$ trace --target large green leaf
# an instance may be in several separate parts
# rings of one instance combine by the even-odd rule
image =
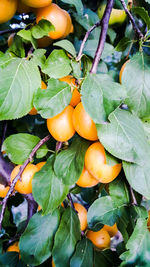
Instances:
[[[83,83],[81,88],[82,102],[83,104],[85,109],[94,121],[96,123],[102,123],[107,120],[108,115],[113,111],[122,103],[124,98],[125,98],[125,92],[123,86],[119,85],[118,83],[112,82],[111,78],[107,75],[97,74],[89,74],[85,79]],[[112,93],[113,90],[113,95]]]
[[[21,117],[25,115],[30,111],[32,107],[32,103],[33,95],[36,89],[41,86],[41,82],[40,73],[37,67],[33,62],[23,59],[16,58],[10,61],[8,65],[0,70],[0,120],[4,120],[15,119]]]
[[[109,195],[113,198],[113,202],[114,201],[120,205],[124,203],[129,203],[130,201],[129,192],[127,186],[127,185],[124,178],[120,175],[119,177],[109,184]]]
[[[142,118],[149,117],[150,117],[150,66],[150,57],[143,54],[143,53],[139,53],[135,55],[134,55],[126,65],[122,75],[122,84],[126,87],[127,95],[126,103],[132,112]]]
[[[39,137],[33,135],[20,133],[21,134],[16,134],[12,135],[5,139],[4,144],[3,142],[2,150],[5,151],[11,161],[16,164],[23,164],[24,162],[29,156],[35,146],[39,143],[40,139]],[[47,154],[48,150],[48,149],[45,143],[37,152],[37,157],[43,157]]]
[[[49,32],[54,31],[55,31],[55,27],[52,25],[50,21],[43,19],[39,21],[38,24],[34,25],[31,29],[32,36],[36,39],[42,38],[42,37],[50,35],[49,34]]]
[[[62,0],[62,2],[75,6],[76,10],[78,14],[83,14],[83,5],[81,0]]]
[[[52,79],[49,80],[47,89],[45,90],[41,90],[40,87],[34,96],[34,105],[38,111],[39,114],[44,118],[49,118],[54,116],[63,111],[66,106],[68,106],[71,100],[72,95],[70,86],[67,84],[58,80],[52,78]]]
[[[69,148],[65,150],[60,152],[56,157],[56,159],[54,164],[54,168],[56,175],[60,178],[58,179],[62,179],[63,183],[70,185],[74,184],[79,178],[84,166],[84,159],[85,153],[89,145],[89,142],[85,140],[78,137],[76,138],[75,138],[73,142]]]
[[[78,217],[75,211],[71,208],[67,208],[63,214],[61,220],[58,231],[56,232],[53,250],[52,253],[53,258],[56,266],[59,267],[69,267],[70,265],[70,259],[73,254],[78,240],[80,240],[80,235],[81,237],[80,230],[80,225]]]
[[[139,218],[137,221],[137,223],[133,233],[127,243],[126,247],[128,251],[124,252],[120,257],[126,264],[134,266],[134,265],[138,264],[138,266],[147,266],[145,265],[149,264],[150,258],[149,260],[150,248],[150,234],[148,230],[147,229],[147,222],[145,219]]]
[[[71,71],[72,70],[71,68],[70,61],[66,54],[63,50],[53,50],[49,57],[47,59],[45,63],[45,65],[42,69],[42,71],[50,76],[50,77],[55,78],[61,78],[68,75]]]
[[[150,149],[146,136],[144,132],[143,126],[141,122],[136,116],[131,114],[129,111],[123,110],[122,110],[118,108],[114,112],[109,115],[109,121],[111,122],[104,125],[97,125],[98,135],[100,140],[106,149],[113,155],[117,157],[126,161],[133,162],[141,164],[144,164],[148,157],[150,157]]]
[[[53,167],[55,157],[51,156],[47,161],[47,163],[43,166],[41,170],[35,174],[33,179],[32,182],[32,190],[34,198],[42,208],[44,214],[48,214],[50,212],[54,211],[61,203],[65,198],[69,190],[69,187],[63,184],[62,179],[58,179],[54,172]]]
[[[17,263],[19,262],[19,254],[15,252],[6,252],[8,253],[1,254],[0,257],[0,266],[3,267],[17,267]]]
[[[71,259],[70,263],[70,267],[89,267],[87,266],[91,267],[93,264],[93,246],[90,240],[86,239],[82,239],[84,240],[79,241],[76,247],[75,253]]]
[[[20,251],[22,260],[27,263],[36,266],[40,264],[50,257],[51,255],[54,240],[54,236],[57,230],[59,224],[60,214],[58,209],[52,213],[45,216],[43,216],[41,212],[35,214],[30,220],[28,225],[26,229],[22,235],[19,242]]]
[[[60,47],[62,48],[69,53],[74,57],[76,57],[76,51],[72,43],[68,40],[60,40],[62,41],[58,41],[52,45]]]
[[[133,7],[132,10],[132,12],[136,15],[140,16],[147,26],[148,30],[150,29],[150,18],[147,10],[143,7]]]
[[[93,39],[95,40],[88,40],[85,45],[83,51],[83,53],[93,58],[94,58],[95,54],[95,50],[97,49],[95,49],[98,45],[98,41],[100,40],[96,39]],[[109,56],[114,52],[114,48],[111,44],[107,43],[105,43],[104,49],[102,54],[101,59],[104,59]]]

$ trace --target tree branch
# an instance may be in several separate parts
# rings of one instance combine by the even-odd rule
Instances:
[[[50,135],[47,136],[41,140],[40,141],[34,148],[30,154],[29,157],[20,168],[20,169],[17,175],[12,182],[9,190],[5,198],[3,199],[2,204],[2,208],[0,216],[0,230],[2,227],[2,223],[6,206],[8,199],[13,192],[16,184],[19,179],[20,179],[23,172],[26,166],[32,161],[35,154],[40,147],[50,139]]]
[[[138,206],[137,201],[134,194],[132,187],[129,185],[130,194],[131,198],[131,202],[133,202],[130,204],[137,206],[137,204]]]
[[[91,27],[86,33],[81,45],[80,48],[78,55],[76,59],[76,61],[79,61],[81,58],[84,47],[85,44],[88,38],[91,33],[96,27],[100,26],[101,22],[100,20],[99,22],[98,22]]]
[[[2,35],[10,33],[14,33],[19,31],[25,28],[14,28],[16,29],[11,28],[13,29],[8,29],[0,31],[0,35]]]
[[[128,9],[124,0],[120,0],[121,3],[126,13],[129,18],[129,19],[131,22],[134,30],[139,40],[140,39],[141,39],[145,36],[143,34],[137,26],[134,19],[132,15]]]
[[[32,194],[25,194],[27,195],[23,195],[26,200],[27,200],[28,204],[28,213],[25,227],[26,229],[26,225],[27,227],[29,221],[32,216],[36,213],[38,206],[37,202],[35,201]]]
[[[115,0],[107,0],[107,3],[104,14],[101,21],[101,31],[98,45],[93,62],[92,67],[90,71],[90,73],[95,73],[97,72],[97,68],[103,51],[106,38],[108,26],[110,15],[113,7],[114,1]]]
[[[6,161],[3,157],[0,151],[0,173],[1,183],[2,183],[6,186],[10,185],[10,175],[14,167],[15,166],[11,163]]]

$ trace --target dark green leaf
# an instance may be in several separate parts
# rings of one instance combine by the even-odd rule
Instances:
[[[9,49],[8,50],[10,54],[10,52],[15,54],[15,56],[21,57],[25,57],[25,51],[24,46],[22,40],[23,39],[19,36],[15,35],[13,38],[13,42]]]
[[[5,254],[0,255],[0,266],[3,267],[9,267],[7,266],[12,267],[17,267],[17,264],[19,260],[19,254],[15,252],[6,252],[8,253],[3,253]]]
[[[94,267],[110,267],[110,266],[112,267],[119,266],[120,261],[116,252],[108,249],[104,251],[96,251],[95,249],[94,254]]]
[[[70,267],[91,267],[93,264],[93,246],[90,240],[86,239],[82,239],[84,240],[79,241],[76,247],[76,250],[72,258],[71,257]]]
[[[120,175],[119,177],[109,184],[109,193],[113,200],[114,201],[120,205],[125,203],[129,203],[130,201],[128,189],[126,184],[125,179],[123,179]]]
[[[83,14],[83,5],[81,0],[62,0],[62,2],[75,6],[76,10],[78,14]]]
[[[123,37],[119,42],[115,48],[115,50],[121,52],[125,50],[127,47],[128,49],[128,45],[129,46],[134,42],[132,40],[127,37]]]
[[[144,7],[133,7],[132,10],[132,12],[136,15],[140,16],[147,26],[148,30],[150,29],[150,19],[147,9],[146,11]]]

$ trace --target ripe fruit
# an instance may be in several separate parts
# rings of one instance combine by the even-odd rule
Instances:
[[[37,111],[34,106],[29,113],[29,115],[37,115]],[[41,82],[41,89],[47,89],[47,85],[42,81]]]
[[[11,245],[7,248],[7,252],[18,252],[19,254],[20,251],[19,246],[19,242],[17,241]]]
[[[52,267],[56,267],[54,262],[52,258]]]
[[[72,119],[73,110],[74,110],[72,106],[68,105],[62,112],[51,118],[47,119],[47,127],[50,133],[57,141],[64,142],[68,140],[75,134],[75,130],[73,126]]]
[[[93,121],[85,110],[81,101],[76,107],[74,110],[73,115],[73,124],[76,131],[80,136],[84,138],[89,140],[94,141],[98,139],[96,127],[95,123]]]
[[[32,193],[32,180],[34,175],[38,170],[38,168],[33,164],[28,164],[24,170],[21,176],[21,180],[18,180],[15,186],[15,190],[22,194],[28,194]],[[12,182],[18,173],[21,166],[22,165],[17,165],[19,166],[16,166],[13,170],[11,174],[11,180]]]
[[[74,32],[74,29],[71,18],[69,14],[66,10],[63,10],[66,16],[67,20],[67,27],[65,33],[62,37],[62,38],[66,38],[69,34]]]
[[[71,87],[72,96],[71,100],[70,105],[74,107],[79,103],[81,99],[80,98],[80,94],[77,88],[76,81],[75,83],[75,78],[73,76],[69,75],[67,76],[66,76],[62,78],[59,79],[60,81],[68,83]]]
[[[4,23],[11,19],[14,15],[16,13],[17,7],[17,0],[1,0],[0,3],[0,24]]]
[[[38,8],[45,7],[51,4],[52,0],[22,0],[22,2],[26,5],[30,7]]]
[[[98,184],[100,182],[92,176],[87,170],[85,167],[84,167],[82,172],[77,182],[76,183],[77,185],[81,187],[86,187],[84,188],[88,187],[92,187]]]
[[[150,209],[148,212],[148,216],[147,225],[149,232],[150,230]]]
[[[109,21],[109,25],[120,24],[124,23],[125,21],[127,16],[124,10],[118,9],[113,8],[111,13]],[[105,10],[106,5],[104,3],[102,6],[101,4],[99,8],[98,9],[98,15],[100,19],[102,18]]]
[[[112,237],[116,235],[118,231],[118,229],[116,223],[112,226],[106,225],[104,225],[103,229],[104,229],[109,233],[110,237]]]
[[[110,246],[110,237],[107,231],[102,228],[102,229],[96,232],[90,231],[87,232],[87,238],[90,239],[95,246],[102,250],[106,248],[109,248]]]
[[[7,195],[8,192],[10,187],[8,186],[5,187],[3,184],[0,184],[0,197],[3,198]]]
[[[85,157],[85,166],[88,171],[97,179],[102,183],[108,183],[112,181],[117,177],[121,170],[122,165],[120,163],[115,165],[111,166],[106,163],[106,157],[104,148],[100,142],[96,142],[89,146],[89,147],[86,152]]]
[[[40,171],[42,167],[47,163],[45,162],[38,162],[40,163],[36,164],[36,166],[38,169],[38,171]]]
[[[84,206],[78,203],[74,203],[75,210],[78,212],[78,215],[80,223],[80,227],[81,231],[84,231],[87,227],[87,211]]]
[[[122,85],[122,75],[124,70],[127,63],[128,62],[131,60],[127,60],[122,66],[119,74],[119,80]]]
[[[51,22],[55,28],[55,30],[50,32],[49,33],[49,37],[52,39],[57,39],[66,37],[68,34],[72,32],[73,27],[71,19],[71,17],[69,21],[68,19],[68,15],[70,16],[69,14],[67,15],[66,16],[66,12],[57,5],[53,3],[52,4],[46,7],[38,9],[36,13],[36,22],[38,23],[41,19],[45,19]]]
[[[22,0],[20,0],[18,1],[17,12],[21,14],[24,13],[28,13],[32,11],[31,7],[28,6],[23,3]]]

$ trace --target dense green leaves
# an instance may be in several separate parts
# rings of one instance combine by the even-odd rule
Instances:
[[[0,266],[2,267],[6,267],[17,266],[17,264],[19,261],[19,254],[15,252],[8,252],[2,255],[0,255]]]
[[[62,180],[64,184],[69,185],[71,185],[75,183],[79,178],[84,166],[84,156],[87,149],[89,145],[89,142],[78,137],[76,138],[75,138],[73,142],[69,148],[65,150],[60,152],[56,157],[55,163],[54,164],[54,168],[55,172],[58,177],[58,178]]]
[[[65,198],[69,190],[69,187],[63,184],[62,179],[58,178],[54,172],[53,167],[55,157],[51,156],[47,161],[47,162],[39,172],[34,175],[34,179],[32,180],[33,192],[34,199],[38,202],[42,209],[44,214],[48,214],[50,212],[54,211],[61,203]]]
[[[76,51],[72,43],[68,40],[63,40],[59,41],[53,44],[55,46],[61,47],[62,48],[72,55],[74,57],[76,57]]]
[[[54,31],[55,29],[55,27],[47,20],[42,19],[42,20],[39,21],[39,23],[32,27],[31,31],[32,35],[35,39],[37,39],[41,38],[45,36],[48,36],[49,32]]]
[[[2,147],[3,151],[6,151],[6,153],[11,161],[16,164],[23,164],[26,159],[27,159],[35,146],[39,143],[40,139],[39,137],[33,135],[20,133],[18,134],[16,134],[12,135],[5,139],[5,140]],[[48,150],[46,144],[44,144],[37,152],[37,157],[39,158],[43,157],[47,154]]]
[[[39,114],[44,118],[50,118],[54,116],[63,111],[65,107],[69,105],[72,96],[70,86],[67,84],[58,80],[52,78],[52,79],[49,80],[47,89],[46,90],[42,90],[39,88],[34,97],[34,105],[38,111]]]
[[[57,230],[59,223],[60,216],[59,211],[58,209],[49,215],[43,216],[41,212],[40,213],[36,213],[30,220],[28,225],[25,231],[21,237],[20,240],[19,244],[21,255],[22,260],[26,262],[35,266],[39,265],[52,255],[51,254],[53,244],[54,236]]]
[[[52,254],[55,264],[58,267],[69,267],[70,265],[70,259],[73,254],[78,240],[80,240],[80,225],[78,217],[75,211],[71,208],[67,208],[63,214],[61,220],[58,230],[56,233],[54,243]]]
[[[70,267],[80,267],[89,266],[89,267],[93,265],[93,246],[90,240],[86,239],[81,239],[83,240],[79,241],[76,247],[76,250],[72,258],[71,257]]]
[[[39,71],[37,67],[33,62],[23,59],[15,58],[9,62],[6,67],[0,70],[0,120],[7,120],[19,118],[25,115],[30,111],[32,107],[32,103],[33,95],[35,91],[40,85],[41,80]]]
[[[62,0],[62,2],[75,6],[77,13],[82,15],[83,13],[83,5],[81,0]]]

